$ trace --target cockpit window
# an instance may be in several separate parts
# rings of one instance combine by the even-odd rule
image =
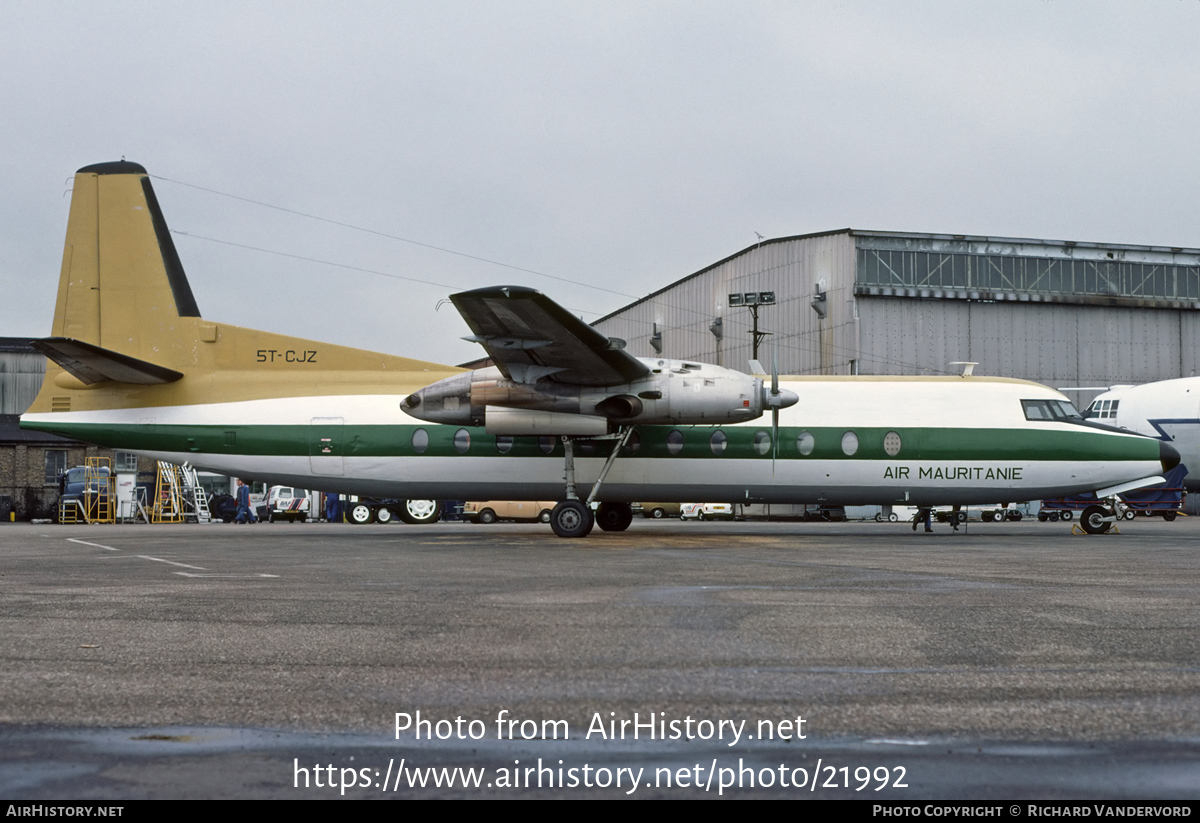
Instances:
[[[1068,422],[1082,419],[1080,414],[1071,403],[1057,400],[1021,400],[1026,419],[1032,421],[1057,421]]]
[[[1116,399],[1095,400],[1082,415],[1086,419],[1115,419],[1117,415],[1117,411],[1120,401]]]

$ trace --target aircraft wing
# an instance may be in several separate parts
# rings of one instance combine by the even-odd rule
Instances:
[[[624,351],[624,341],[605,336],[538,291],[526,287],[505,286],[484,288],[455,294],[450,298],[473,332],[467,340],[480,343],[507,378],[523,383],[533,383],[541,379],[568,385],[609,386],[628,383],[648,373],[647,365]]]

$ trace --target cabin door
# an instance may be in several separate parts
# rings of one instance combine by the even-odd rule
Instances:
[[[330,476],[340,476],[344,475],[343,450],[343,437],[344,419],[339,417],[312,418],[309,433],[309,447],[310,467],[313,475]]]

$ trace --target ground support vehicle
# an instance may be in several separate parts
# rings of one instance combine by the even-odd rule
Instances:
[[[115,499],[112,471],[108,465],[90,465],[72,468],[60,475],[58,480],[60,496],[55,511],[57,521],[61,523],[92,522],[111,522]]]
[[[377,522],[383,524],[390,523],[397,517],[405,523],[414,524],[424,524],[436,522],[441,516],[441,503],[435,500],[416,500],[382,499],[350,496],[344,505],[345,519],[351,523],[361,525]]]
[[[1172,521],[1182,512],[1186,493],[1182,482],[1188,472],[1184,464],[1179,464],[1164,475],[1165,483],[1122,493],[1117,497],[1099,501],[1094,494],[1078,495],[1055,499],[1043,500],[1038,520],[1053,519],[1056,511],[1062,519],[1070,519],[1073,512],[1082,511],[1081,520],[1084,530],[1090,533],[1100,533],[1108,530],[1116,520],[1131,520],[1140,515],[1148,517],[1159,516],[1168,521]]]
[[[804,520],[809,521],[834,522],[847,522],[846,508],[844,506],[832,505],[822,505],[815,507],[807,507]]]
[[[679,516],[681,512],[681,504],[670,502],[641,502],[633,505],[635,509],[639,507],[643,517],[653,519],[660,519]]]
[[[268,491],[266,500],[267,518],[269,522],[281,521],[294,522],[304,522],[308,520],[311,509],[311,495],[307,491],[286,486],[272,486]]]
[[[728,503],[681,503],[679,516],[681,520],[695,519],[700,520],[735,520],[733,505]]]
[[[999,508],[984,509],[980,511],[980,520],[983,522],[990,522],[1019,521],[1024,518],[1024,513],[1020,509],[1004,507],[997,507]]]
[[[491,524],[504,520],[520,522],[535,522],[550,523],[551,514],[556,504],[556,501],[468,501],[463,505],[462,518],[472,523]]]

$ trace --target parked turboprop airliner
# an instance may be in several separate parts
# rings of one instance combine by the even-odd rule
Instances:
[[[20,425],[209,470],[299,487],[379,497],[560,500],[551,523],[560,536],[585,536],[594,523],[589,501],[602,502],[595,517],[603,530],[625,529],[633,500],[935,505],[1015,501],[1093,491],[1101,498],[1158,481],[1179,457],[1169,444],[1083,421],[1063,395],[1045,386],[1015,379],[976,377],[816,377],[764,379],[697,362],[635,357],[535,290],[512,286],[478,289],[451,298],[496,366],[473,371],[240,328],[202,319],[144,167],[124,161],[87,166],[76,174],[52,333],[33,344],[51,359],[42,388]]]

